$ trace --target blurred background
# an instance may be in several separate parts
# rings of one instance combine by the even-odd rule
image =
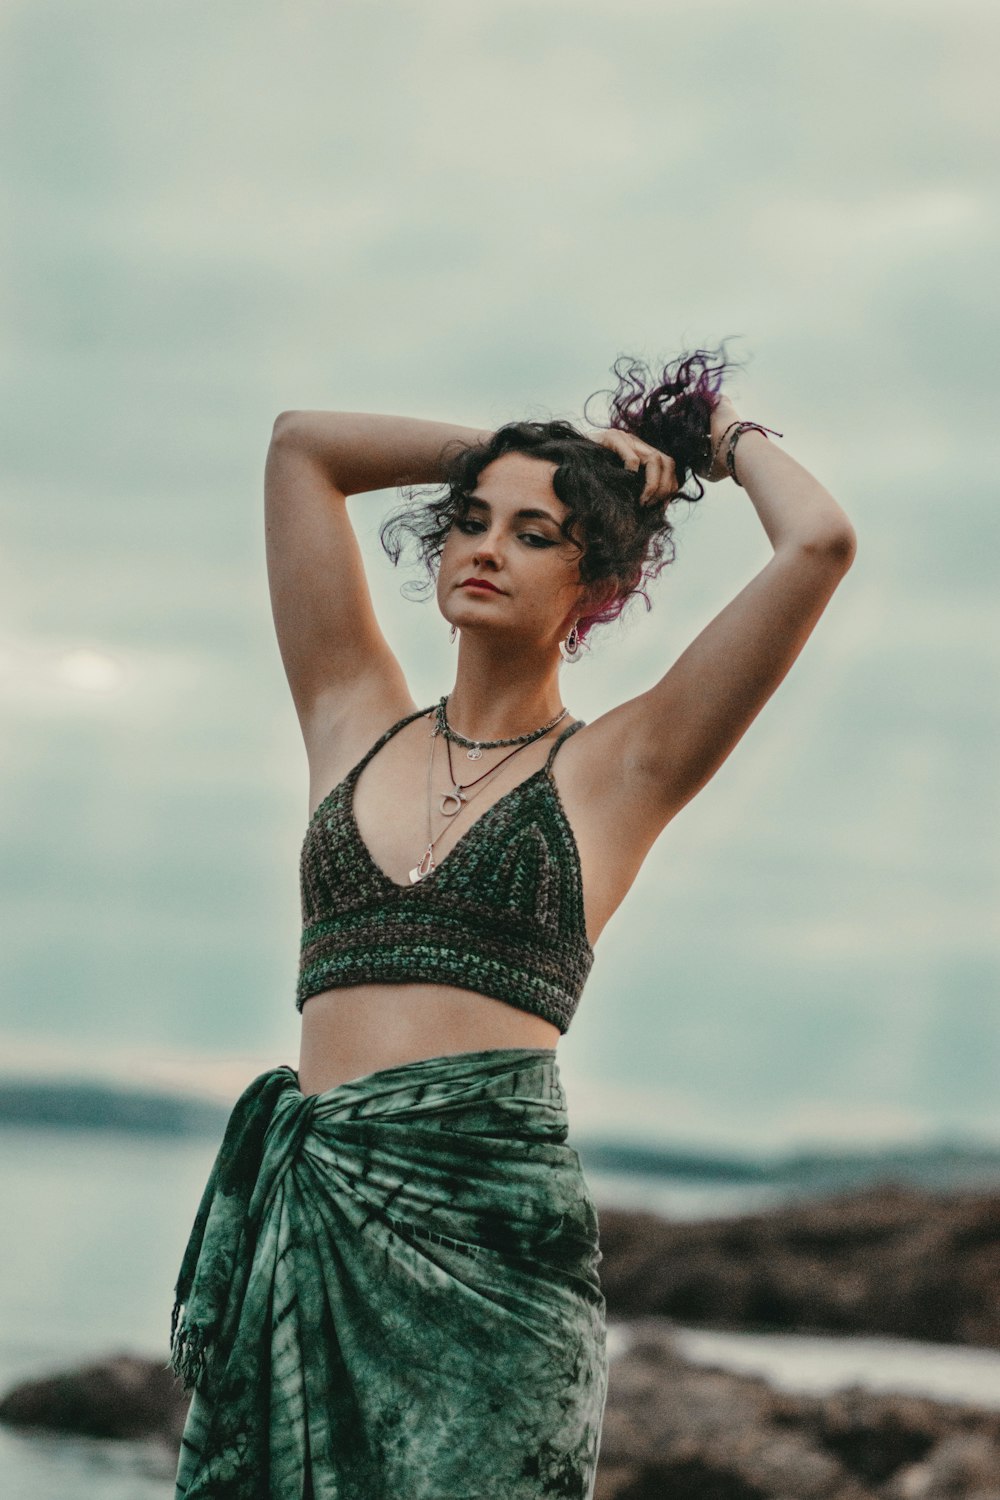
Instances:
[[[225,1108],[260,1070],[297,1059],[298,854],[307,818],[307,765],[271,626],[263,547],[262,469],[274,416],[291,407],[380,411],[488,426],[521,416],[577,419],[621,352],[660,362],[724,338],[745,367],[728,387],[742,412],[784,432],[783,446],[825,483],[856,523],[859,556],[791,673],[726,765],[665,832],[602,938],[583,1004],[558,1053],[577,1139],[600,1144],[766,1165],[799,1153],[938,1153],[992,1163],[1000,1148],[1000,783],[994,746],[1000,726],[996,381],[998,202],[995,73],[1000,13],[985,1],[860,0],[831,6],[508,0],[136,6],[124,0],[9,0],[0,17],[0,105],[4,119],[0,379],[0,653],[3,939],[0,951],[0,1084],[5,1102],[3,1280],[19,1297],[0,1355],[4,1379],[113,1342],[165,1352],[173,1279],[219,1133],[171,1134],[170,1099]],[[563,667],[563,701],[584,720],[649,686],[771,553],[746,493],[724,482],[678,520],[676,563],[579,664]],[[435,602],[408,602],[376,535],[397,494],[351,499],[380,620],[422,704],[451,687],[455,658]],[[157,1134],[107,1130],[102,1094],[74,1113],[68,1086],[124,1091]],[[706,1183],[692,1171],[680,1197],[648,1200],[691,1214]]]

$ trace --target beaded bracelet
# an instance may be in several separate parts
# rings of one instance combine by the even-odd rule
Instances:
[[[737,419],[728,425],[713,448],[711,445],[710,434],[706,440],[706,445],[709,452],[709,457],[706,469],[706,476],[710,474],[715,465],[716,460],[720,449],[727,435],[734,426],[738,425],[740,419]]]
[[[758,423],[736,419],[727,426],[713,448],[711,444],[710,434],[706,436],[706,450],[708,457],[704,472],[707,477],[715,466],[718,456],[728,434],[734,427],[738,427],[742,430],[758,430],[766,434],[774,430],[769,429]],[[730,444],[730,453],[734,448],[740,433],[736,433]],[[727,467],[730,471],[736,483],[739,484],[729,462],[729,457],[727,453]],[[774,431],[774,435],[783,437],[782,433]]]
[[[743,433],[749,430],[757,430],[766,436],[770,433],[779,437],[783,437],[783,433],[767,428],[761,424],[750,421],[740,421],[732,424],[726,429],[728,433],[734,426],[736,430],[730,439],[726,454],[726,466],[731,478],[739,487],[743,487],[736,474],[734,458],[735,447]],[[716,455],[713,455],[713,464],[718,451],[716,448]],[[726,432],[720,441],[724,440]]]

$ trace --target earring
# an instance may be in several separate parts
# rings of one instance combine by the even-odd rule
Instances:
[[[564,660],[571,662],[576,661],[581,654],[581,648],[579,635],[577,627],[578,622],[574,622],[565,642],[560,642],[560,652]]]
[[[458,633],[458,629],[456,624],[452,623],[449,636],[451,644],[455,643]]]

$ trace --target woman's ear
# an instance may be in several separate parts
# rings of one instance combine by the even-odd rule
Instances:
[[[581,616],[598,612],[602,609],[616,597],[619,591],[617,581],[610,578],[606,578],[589,585],[581,597],[579,612]]]

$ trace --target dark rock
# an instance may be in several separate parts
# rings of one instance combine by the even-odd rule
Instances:
[[[915,1397],[877,1394],[855,1387],[820,1398],[778,1391],[762,1379],[688,1363],[679,1353],[671,1329],[639,1321],[628,1351],[612,1363],[595,1500],[844,1500],[1000,1500],[1000,1413]]]
[[[885,1491],[890,1500],[951,1500],[954,1496],[966,1500],[1000,1500],[1000,1471],[996,1446],[984,1434],[958,1432],[942,1440],[925,1462],[909,1467],[898,1475],[895,1484]]]
[[[604,1207],[600,1211],[601,1275],[610,1317],[620,1320],[655,1313],[685,1324],[739,1330],[861,1332],[1000,1348],[1000,1193],[930,1193],[889,1184],[823,1199],[807,1199],[735,1218],[676,1223],[652,1214]]]
[[[190,1398],[164,1360],[160,1362],[120,1352],[94,1363],[17,1384],[0,1397],[0,1421],[19,1426],[39,1427],[103,1438],[157,1438],[178,1445]]]

